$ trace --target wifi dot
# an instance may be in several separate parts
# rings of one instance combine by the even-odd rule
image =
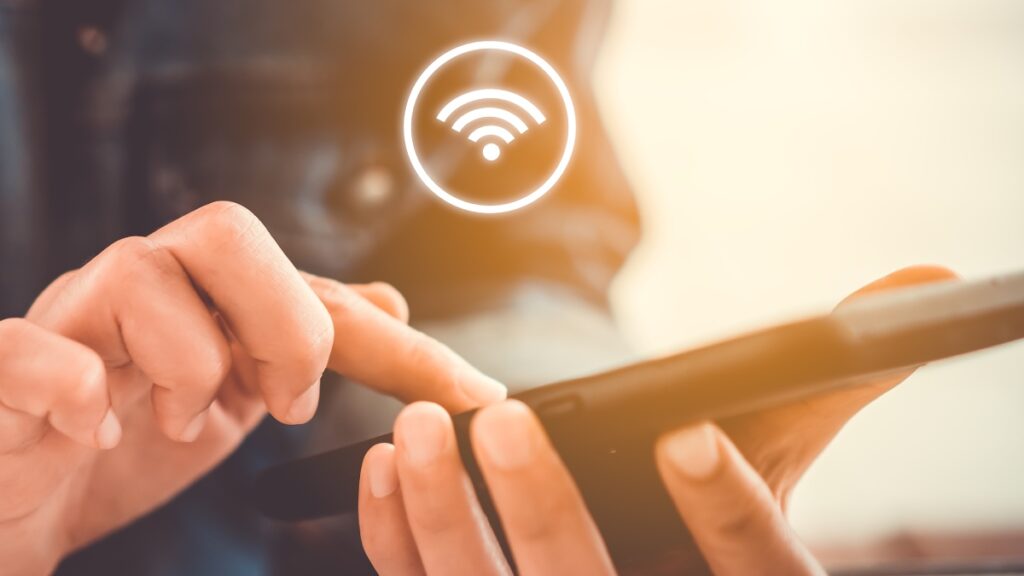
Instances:
[[[493,143],[488,143],[483,147],[482,152],[483,157],[488,161],[492,162],[496,160],[500,157],[501,153],[501,149],[497,144]]]

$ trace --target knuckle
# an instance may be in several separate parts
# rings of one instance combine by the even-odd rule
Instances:
[[[189,400],[193,398],[206,400],[213,397],[231,371],[233,365],[230,350],[226,342],[213,340],[200,334],[195,341],[196,345],[189,348],[189,364],[183,368],[177,367],[165,369],[162,373],[154,371],[150,374],[158,386],[179,398],[185,398],[184,403],[189,404]],[[188,405],[185,410],[192,410]]]
[[[117,272],[111,275],[119,282],[124,275],[136,275],[142,267],[147,273],[163,276],[174,274],[180,271],[180,267],[169,250],[149,238],[136,236],[124,238],[116,242],[105,252],[104,258],[105,264]]]
[[[334,345],[335,328],[330,315],[322,304],[317,304],[315,308],[302,313],[296,312],[288,316],[281,327],[275,345],[263,353],[255,356],[260,362],[276,364],[286,369],[307,386],[316,379],[320,378],[328,365]]]
[[[314,353],[316,357],[326,363],[334,344],[335,334],[333,320],[327,309],[318,302],[314,302],[314,308],[316,311],[313,318],[309,321],[309,327],[307,332],[308,346]]]
[[[225,348],[212,358],[206,364],[206,369],[203,375],[204,381],[211,383],[213,385],[218,386],[227,378],[231,371],[232,367],[230,352]]]
[[[87,394],[92,395],[101,392],[105,392],[106,370],[105,362],[95,353],[90,350],[80,355],[78,373],[79,388]]]
[[[107,405],[106,372],[106,367],[103,361],[95,352],[83,347],[69,357],[64,359],[69,371],[64,382],[58,386],[58,395],[55,399],[55,404],[65,406],[78,407]]]
[[[322,376],[327,366],[333,345],[333,325],[329,322],[309,322],[309,326],[304,326],[291,338],[286,346],[280,347],[275,359],[286,365],[297,374],[303,384],[307,385]]]
[[[19,353],[15,348],[24,341],[32,326],[27,320],[20,318],[7,318],[5,319],[0,319],[0,368],[12,359],[16,358]]]
[[[194,216],[199,219],[203,234],[212,247],[239,246],[248,246],[262,243],[269,237],[269,233],[256,215],[242,205],[228,201],[218,201],[207,205],[197,211]]]
[[[9,342],[13,343],[21,341],[24,337],[27,331],[31,329],[29,322],[22,318],[6,318],[0,320],[0,342]]]
[[[205,389],[216,389],[226,380],[232,368],[231,355],[226,343],[205,347],[209,351],[208,356],[197,362],[193,369],[195,370],[195,377],[199,386]]]
[[[119,240],[112,244],[106,251],[106,256],[110,259],[119,263],[132,264],[144,259],[157,248],[157,244],[153,241],[147,238],[139,236],[131,236]]]
[[[55,279],[47,286],[33,305],[34,308],[42,301],[47,300],[63,290],[78,274],[80,270],[74,269],[63,273]]]
[[[26,318],[36,318],[45,315],[46,311],[50,310],[53,304],[64,291],[72,282],[80,271],[76,269],[71,271],[65,272],[50,283],[39,295],[32,304],[29,310],[26,314]]]
[[[49,286],[52,287],[59,287],[64,285],[72,279],[79,271],[78,269],[73,269],[75,270],[70,270],[63,273],[54,280]]]

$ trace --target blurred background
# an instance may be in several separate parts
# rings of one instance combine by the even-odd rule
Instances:
[[[823,311],[858,286],[907,264],[939,262],[970,278],[1024,267],[1024,3],[1017,0],[722,0],[632,0],[618,3],[601,61],[597,89],[615,144],[638,193],[646,225],[645,240],[614,288],[616,313],[633,344],[643,353],[660,354],[798,315]],[[948,535],[1023,546],[1024,498],[1024,345],[1017,344],[926,368],[854,419],[812,470],[795,495],[791,515],[802,536],[821,551],[893,544],[923,548]]]
[[[0,268],[21,271],[0,277],[0,316],[19,314],[50,278],[85,261],[115,238],[148,231],[213,199],[236,200],[256,211],[300,267],[345,280],[387,279],[401,288],[431,332],[504,381],[522,371],[520,384],[552,381],[546,369],[575,370],[586,360],[620,363],[621,342],[594,308],[633,241],[632,201],[599,131],[584,134],[572,173],[543,209],[504,219],[466,218],[433,202],[408,177],[395,119],[425,58],[463,38],[528,38],[541,54],[564,58],[572,78],[589,78],[590,51],[605,4],[596,0],[497,0],[490,2],[384,2],[208,0],[0,0]],[[615,314],[630,343],[643,355],[663,354],[806,314],[824,312],[857,287],[908,264],[941,263],[970,278],[1024,268],[1024,0],[613,0],[614,13],[595,79],[599,105],[644,214],[644,239],[613,288]],[[888,558],[1024,553],[1024,343],[927,367],[855,418],[810,472],[793,498],[791,516],[801,535],[831,567]],[[348,385],[334,392],[332,411],[311,439],[266,425],[233,460],[139,526],[84,552],[64,573],[172,573],[171,560],[213,562],[235,555],[268,565],[277,556],[316,561],[313,550],[362,558],[353,528],[345,545],[303,540],[310,535],[249,529],[249,501],[235,485],[262,463],[382,433],[397,406]],[[577,91],[582,127],[596,123],[590,94]],[[200,517],[204,531],[178,529]]]

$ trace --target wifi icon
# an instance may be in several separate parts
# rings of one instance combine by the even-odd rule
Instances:
[[[518,135],[525,134],[529,129],[527,122],[518,114],[509,108],[515,108],[524,113],[538,125],[543,124],[546,118],[537,106],[523,96],[506,90],[494,88],[485,88],[463,93],[448,102],[437,115],[437,120],[445,124],[460,109],[466,110],[454,119],[451,129],[458,133],[463,133],[469,128],[467,139],[475,143],[483,143],[481,153],[484,159],[490,162],[496,161],[500,157],[502,150],[500,141],[507,145],[513,142]],[[494,103],[476,106],[476,104],[486,101]]]

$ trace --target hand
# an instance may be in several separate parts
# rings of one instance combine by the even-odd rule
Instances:
[[[395,423],[395,445],[377,445],[367,453],[362,474],[359,513],[364,547],[375,568],[384,576],[434,574],[508,575],[512,573],[484,516],[459,459],[450,416],[436,404],[416,403],[406,408]],[[470,427],[474,451],[490,490],[518,568],[525,575],[614,574],[614,568],[598,532],[573,481],[530,410],[516,400],[482,408]],[[777,574],[781,575],[824,574],[811,555],[797,542],[767,486],[723,433],[712,424],[702,424],[669,434],[658,443],[656,455],[663,482],[696,540],[718,575]]]
[[[407,327],[405,302],[393,288],[379,284],[352,287],[297,272],[255,216],[237,204],[215,203],[195,211],[147,237],[120,240],[82,268],[58,279],[37,300],[25,318],[0,322],[0,564],[8,574],[34,574],[52,570],[61,557],[163,503],[226,457],[267,412],[289,425],[309,421],[317,408],[321,374],[328,367],[384,392],[408,400],[430,398],[458,411],[505,397],[503,387],[474,370],[444,346]]]
[[[906,377],[902,376],[797,404],[713,424],[703,423],[670,433],[659,440],[655,455],[662,481],[710,567],[717,576],[756,574],[825,574],[785,521],[785,503],[796,481],[841,427],[861,407]],[[366,552],[380,574],[511,574],[460,462],[450,419],[442,408],[424,402],[407,407],[395,424],[395,446],[376,445],[364,459],[360,493],[360,526]],[[474,453],[493,497],[520,574],[612,574],[614,569],[598,533],[573,482],[531,412],[521,403],[511,401],[481,409],[470,425]],[[860,290],[857,295],[896,286],[951,278],[952,274],[939,268],[914,268],[901,271]]]

